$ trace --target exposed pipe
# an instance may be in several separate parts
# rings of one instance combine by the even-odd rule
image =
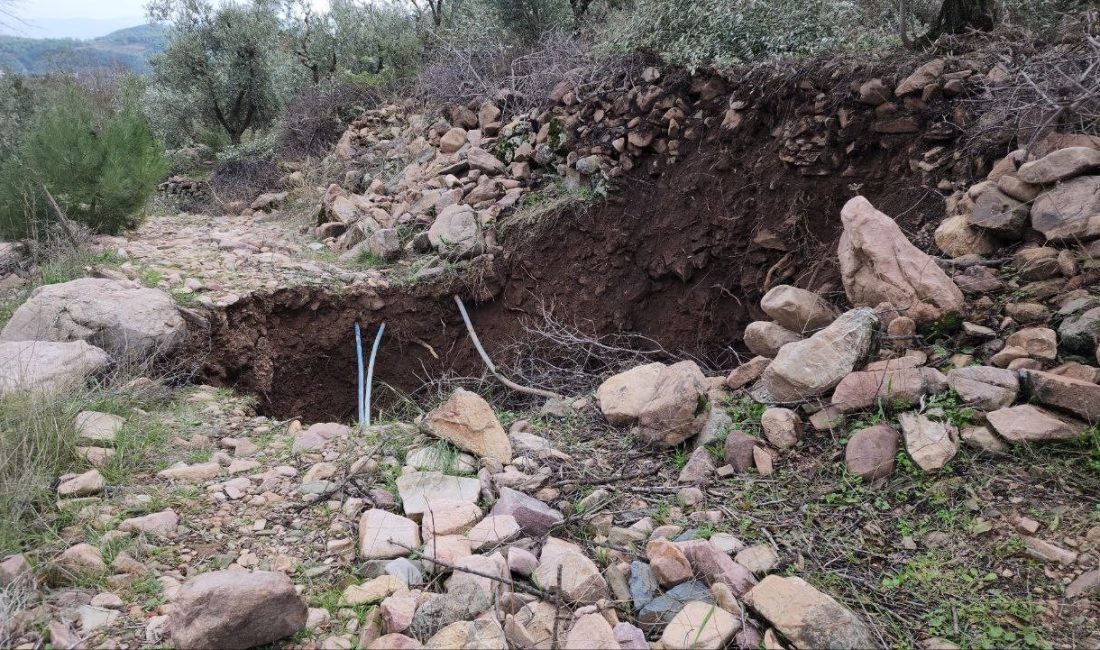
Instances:
[[[375,338],[372,348],[370,356],[367,374],[365,393],[365,416],[366,426],[370,426],[371,418],[371,401],[373,373],[375,364],[376,357],[385,328],[385,321],[380,326]]]
[[[358,410],[357,412],[360,429],[364,428],[365,411],[364,408],[364,368],[360,326],[357,321],[354,325],[354,329],[358,370],[357,394],[358,402]]]
[[[454,300],[458,307],[471,339],[481,358],[492,374],[502,383],[509,388],[518,392],[555,399],[562,399],[561,395],[547,390],[522,386],[504,377],[497,369],[485,351],[476,333],[463,303],[459,295],[454,295]]]

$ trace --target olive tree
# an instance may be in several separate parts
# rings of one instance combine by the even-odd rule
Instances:
[[[149,96],[150,112],[162,132],[188,132],[190,123],[196,121],[203,126],[222,130],[231,143],[239,144],[245,131],[267,125],[277,116],[282,98],[289,95],[285,86],[294,86],[293,75],[288,75],[289,58],[280,45],[279,6],[272,0],[256,0],[248,4],[222,3],[216,5],[208,0],[153,0],[148,9],[150,19],[169,25],[165,51],[153,59],[153,82]]]

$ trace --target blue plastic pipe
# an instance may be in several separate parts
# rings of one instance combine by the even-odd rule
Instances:
[[[376,357],[385,328],[385,321],[380,326],[373,343],[369,361],[365,391],[365,418],[366,426],[370,426],[371,418],[371,400],[373,373]]]
[[[364,363],[361,336],[360,325],[356,321],[354,328],[358,368],[358,382],[357,386],[358,404],[358,420],[361,430],[365,426],[364,422],[366,415],[366,411],[364,401]]]

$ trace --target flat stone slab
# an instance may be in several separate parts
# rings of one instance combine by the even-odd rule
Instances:
[[[434,500],[444,500],[476,503],[480,493],[480,481],[475,478],[468,478],[446,475],[439,472],[410,472],[397,479],[398,492],[406,515],[422,514],[428,510],[428,502]]]

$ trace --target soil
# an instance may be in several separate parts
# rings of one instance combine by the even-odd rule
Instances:
[[[464,295],[480,337],[491,355],[524,334],[524,323],[550,309],[556,318],[592,333],[637,332],[656,340],[667,350],[701,359],[715,374],[727,372],[746,353],[740,342],[744,326],[764,316],[757,306],[764,291],[778,284],[794,284],[843,301],[835,254],[842,204],[858,193],[889,214],[913,237],[926,224],[938,224],[944,213],[944,195],[928,188],[959,168],[944,167],[929,173],[915,170],[912,159],[944,142],[929,140],[923,132],[886,136],[870,130],[875,110],[854,100],[845,80],[808,83],[744,81],[746,88],[787,88],[754,100],[741,126],[731,133],[715,128],[680,150],[677,161],[656,154],[632,170],[606,202],[578,204],[533,220],[519,215],[501,222],[500,241],[504,252],[482,269],[478,293],[456,282],[396,286],[381,290],[285,289],[244,299],[214,318],[202,379],[259,395],[263,413],[312,421],[349,419],[355,412],[356,367],[352,324],[362,322],[369,338],[380,321],[388,324],[376,371],[376,380],[407,392],[442,374],[481,375],[484,369],[467,338],[450,294]],[[811,164],[791,165],[778,157],[794,136],[809,128],[819,131],[821,145]],[[719,80],[726,92],[697,105],[716,118],[739,93],[735,83]],[[921,118],[924,125],[944,121],[950,102],[931,103]],[[505,369],[512,359],[496,358]],[[816,88],[833,88],[827,96]]]

